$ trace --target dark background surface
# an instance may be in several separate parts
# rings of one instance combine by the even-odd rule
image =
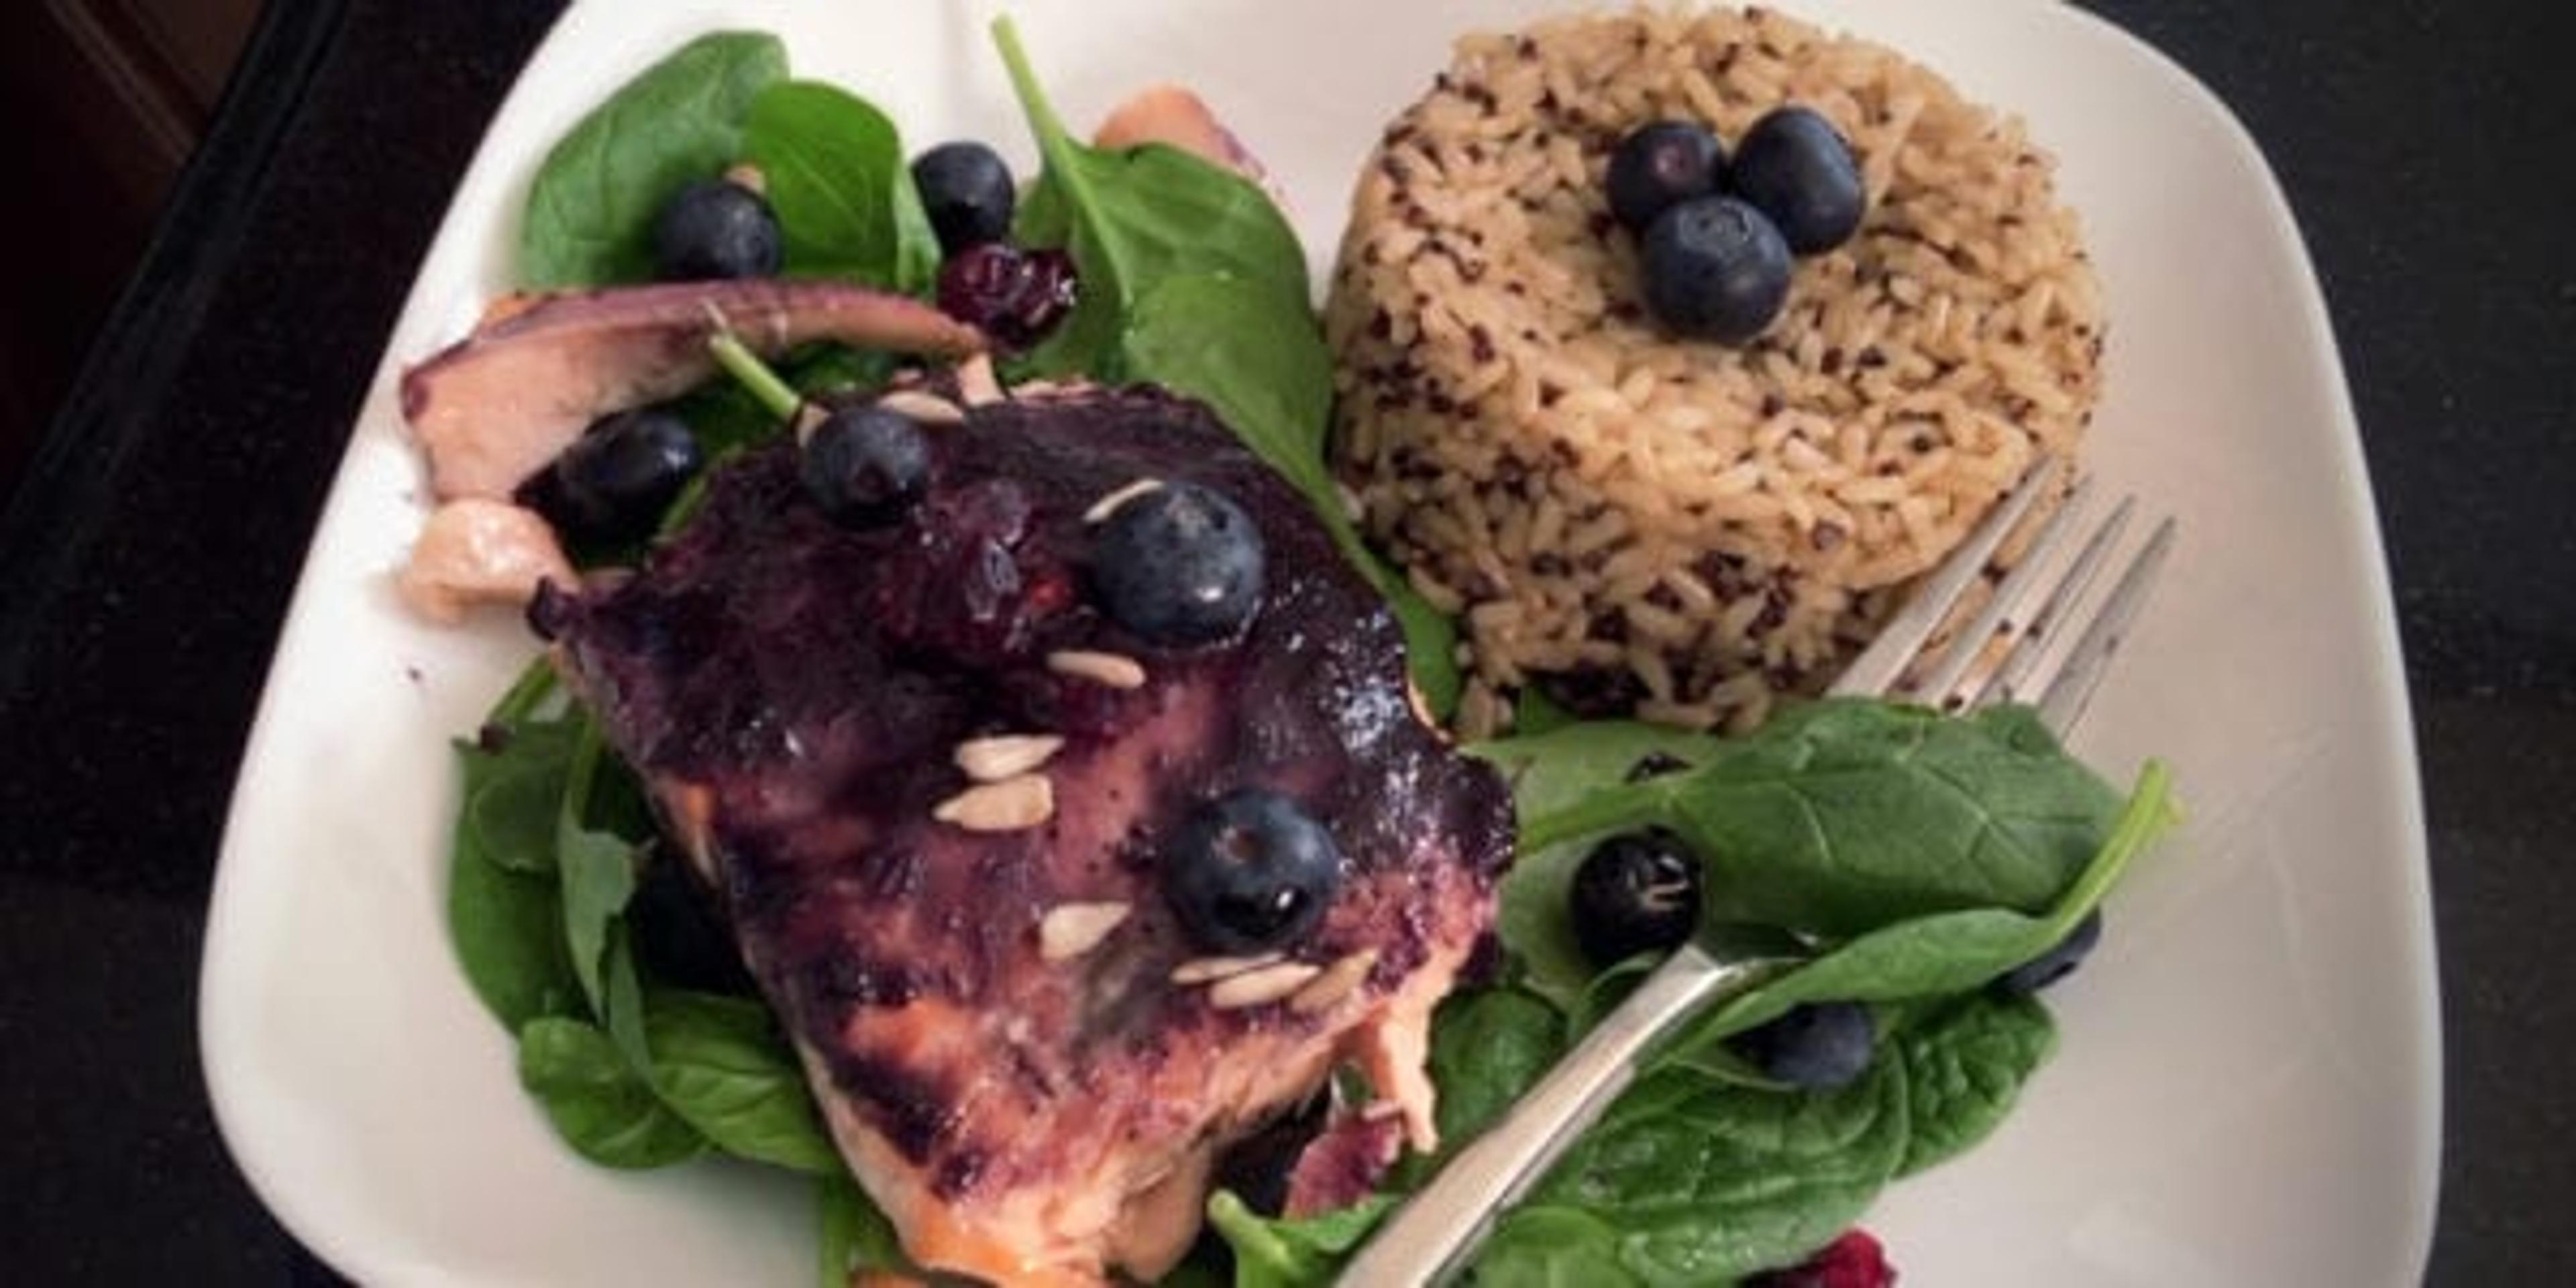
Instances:
[[[203,910],[231,779],[298,561],[379,347],[481,128],[550,17],[536,4],[276,0],[141,267],[0,528],[0,1064],[0,1148],[9,1165],[0,1236],[14,1280],[45,1283],[276,1282],[316,1275],[256,1204],[214,1137],[195,1056],[194,985]],[[2447,1079],[2442,1209],[2429,1280],[2446,1286],[2576,1283],[2576,1235],[2559,1216],[2576,1205],[2576,1000],[2559,931],[2576,889],[2576,587],[2576,231],[2559,202],[2576,188],[2576,80],[2560,66],[2576,32],[2569,8],[2538,3],[2107,1],[2092,6],[2190,67],[2241,115],[2283,179],[2323,279],[2358,407],[2393,568],[2423,764],[2441,951]]]

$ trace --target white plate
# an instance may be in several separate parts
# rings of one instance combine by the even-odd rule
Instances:
[[[2185,544],[2088,723],[2081,750],[2116,778],[2153,753],[2176,765],[2192,821],[2117,893],[2101,955],[2058,995],[2063,1050],[1996,1138],[1963,1160],[1893,1188],[1871,1219],[1912,1283],[1992,1285],[2397,1285],[2420,1276],[2433,1212],[2440,1086],[2431,939],[2416,773],[2384,571],[2354,423],[2320,296],[2282,194],[2244,131],[2193,79],[2128,37],[2069,7],[1956,0],[1797,5],[1911,52],[1974,96],[2019,112],[2062,161],[2063,195],[2083,213],[2113,314],[2108,390],[2090,448],[2100,473],[2181,514]],[[394,410],[397,369],[462,333],[506,279],[523,185],[551,140],[627,75],[698,30],[728,24],[778,30],[799,73],[845,84],[887,108],[915,143],[966,135],[996,140],[1024,168],[1032,154],[985,36],[985,8],[732,1],[575,6],[527,68],[467,174],[387,349],[308,559],[238,784],[215,891],[202,984],[202,1056],[223,1135],[259,1193],[294,1232],[347,1274],[372,1282],[805,1285],[812,1277],[811,1215],[799,1183],[717,1163],[640,1176],[594,1169],[561,1147],[514,1081],[510,1045],[469,993],[448,952],[441,911],[454,778],[445,740],[470,728],[532,647],[510,620],[452,633],[422,628],[395,605],[388,583],[421,519],[422,471]],[[1125,90],[1165,77],[1199,85],[1279,175],[1318,262],[1335,242],[1351,177],[1386,116],[1426,84],[1458,28],[1513,23],[1549,4],[1393,5],[1374,0],[1233,0],[1189,7],[1095,2],[1022,7],[1026,40],[1068,120],[1091,120]]]

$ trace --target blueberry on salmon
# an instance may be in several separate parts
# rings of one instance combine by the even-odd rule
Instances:
[[[1091,557],[1091,575],[1108,616],[1149,642],[1184,647],[1209,644],[1239,633],[1260,607],[1264,590],[1264,549],[1260,531],[1248,515],[1224,495],[1196,485],[1181,483],[1152,490],[1117,507],[1104,521]]]

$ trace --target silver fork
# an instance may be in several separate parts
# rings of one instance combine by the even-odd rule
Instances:
[[[1906,606],[1831,687],[1833,695],[1890,695],[1954,711],[2010,700],[2034,700],[2043,721],[2061,736],[2080,716],[2157,578],[2175,538],[2176,522],[2166,517],[2132,555],[2107,596],[2087,607],[2082,602],[2134,514],[2135,497],[2124,497],[2069,558],[2060,558],[2093,491],[2089,479],[2043,522],[2017,565],[1936,657],[1921,656],[2005,539],[2057,481],[2061,465],[2053,457],[2042,461],[1916,590]],[[1633,1079],[1645,1054],[1688,1015],[1790,963],[1773,953],[1736,951],[1711,941],[1686,943],[1646,978],[1493,1127],[1465,1147],[1371,1236],[1338,1280],[1356,1288],[1410,1288],[1443,1280]],[[2068,629],[2081,624],[2073,644],[2052,648]],[[2037,609],[2021,611],[2037,595]]]

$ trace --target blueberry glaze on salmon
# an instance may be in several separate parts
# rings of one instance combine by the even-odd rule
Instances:
[[[1152,390],[1027,392],[925,425],[929,484],[903,513],[870,525],[833,521],[806,493],[792,444],[752,453],[716,472],[702,512],[632,575],[542,597],[535,615],[618,750],[645,774],[668,824],[715,888],[747,965],[798,1047],[843,1155],[923,1266],[1009,1283],[1097,1284],[1115,1267],[1150,1278],[1190,1245],[1218,1150],[1306,1100],[1339,1063],[1359,1066],[1415,1147],[1431,1145],[1431,1090],[1422,1071],[1429,1014],[1489,925],[1512,826],[1506,787],[1486,765],[1454,754],[1414,713],[1398,625],[1296,494],[1199,406]],[[1143,481],[1196,484],[1228,498],[1257,524],[1268,562],[1260,610],[1237,636],[1190,649],[1156,647],[1104,613],[1092,563],[1104,500]],[[1245,788],[1276,793],[1329,833],[1341,873],[1319,920],[1270,954],[1222,962],[1175,912],[1163,871],[1193,816]]]

